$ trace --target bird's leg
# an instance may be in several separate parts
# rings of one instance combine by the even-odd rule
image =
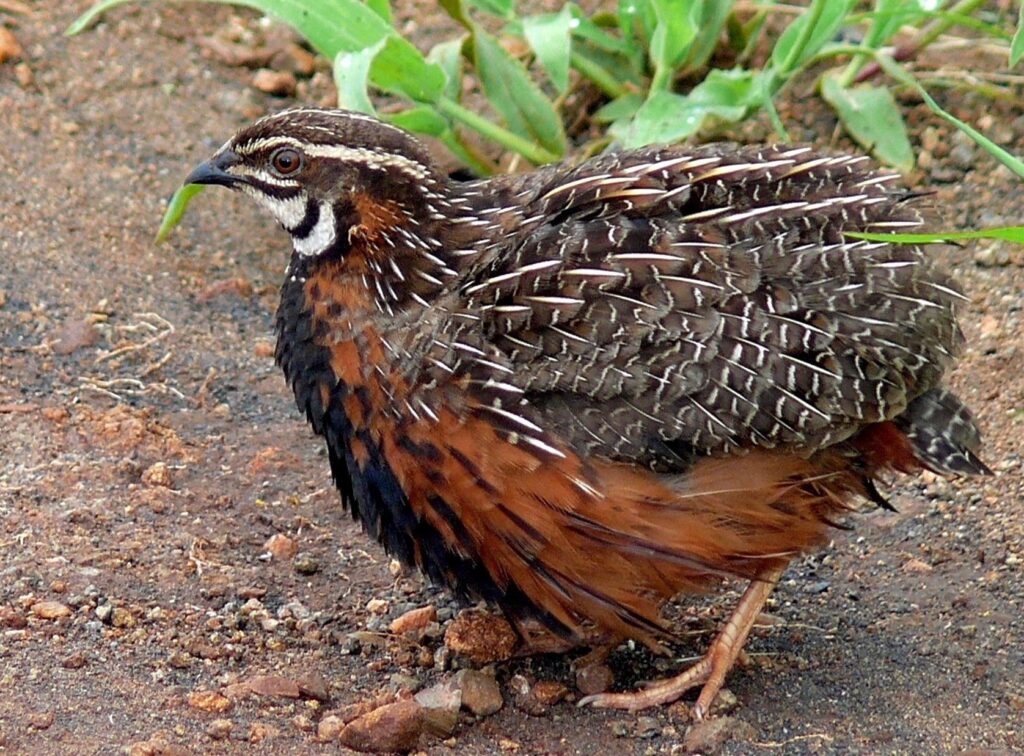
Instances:
[[[755,578],[746,589],[739,603],[701,660],[677,676],[652,683],[642,690],[629,693],[603,693],[584,697],[578,704],[634,711],[675,701],[688,690],[703,683],[703,688],[692,711],[696,720],[705,718],[729,671],[740,654],[748,636],[759,615],[760,611],[784,570],[784,565],[766,570]]]

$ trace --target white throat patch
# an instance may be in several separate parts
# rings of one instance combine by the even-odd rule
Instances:
[[[319,213],[317,221],[310,233],[304,238],[293,238],[293,246],[296,252],[302,256],[311,257],[321,254],[333,245],[337,237],[337,231],[335,218],[332,206],[327,202],[320,202],[319,207]],[[299,219],[292,227],[297,226],[302,219],[301,214]]]

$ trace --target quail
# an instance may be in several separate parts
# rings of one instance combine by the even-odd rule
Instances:
[[[699,663],[641,691],[590,695],[584,703],[633,710],[676,700],[690,688],[702,687],[693,712],[705,717],[772,589],[791,559],[822,544],[839,519],[863,499],[885,506],[875,482],[892,471],[969,475],[989,472],[977,455],[981,437],[969,410],[942,382],[963,341],[955,313],[964,296],[921,247],[851,239],[846,232],[906,231],[923,223],[912,194],[894,186],[895,175],[874,170],[864,157],[820,153],[804,146],[652,146],[480,181],[454,182],[437,169],[424,146],[397,127],[356,112],[302,107],[267,116],[242,129],[185,181],[226,186],[256,199],[291,236],[292,248],[276,320],[276,358],[313,430],[325,439],[331,469],[344,504],[386,551],[459,595],[493,602],[515,623],[533,622],[564,639],[637,640],[658,651],[675,636],[659,614],[666,600],[734,578],[748,581],[746,592]]]

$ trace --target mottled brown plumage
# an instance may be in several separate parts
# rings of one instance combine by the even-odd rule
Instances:
[[[912,197],[860,159],[786,147],[651,147],[484,181],[453,183],[438,173],[419,144],[399,130],[353,112],[301,109],[268,117],[243,130],[188,180],[240,188],[268,208],[292,235],[294,249],[278,314],[278,359],[315,431],[325,436],[335,477],[346,504],[388,551],[461,594],[492,599],[514,618],[536,617],[559,633],[582,637],[594,626],[613,638],[635,637],[655,647],[672,633],[658,618],[662,602],[681,592],[703,589],[724,575],[756,581],[703,663],[646,694],[598,696],[594,703],[632,708],[673,699],[688,687],[705,682],[697,713],[705,713],[770,589],[791,557],[817,545],[858,494],[883,502],[872,480],[885,469],[980,473],[979,436],[968,411],[940,382],[962,341],[954,310],[963,297],[920,247],[853,241],[844,232],[900,230],[920,225]]]

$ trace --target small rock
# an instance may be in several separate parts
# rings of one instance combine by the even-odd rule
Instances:
[[[313,555],[304,552],[296,555],[294,562],[294,567],[297,572],[304,575],[313,575],[320,571],[320,563]]]
[[[256,586],[241,587],[237,592],[238,597],[244,599],[262,599],[267,593],[267,588]]]
[[[271,342],[263,340],[259,340],[254,344],[253,353],[257,358],[269,358],[274,356],[275,352],[275,347]]]
[[[211,739],[218,740],[223,740],[229,737],[233,728],[233,721],[226,719],[215,719],[206,726],[206,733]]]
[[[406,612],[391,622],[389,628],[392,633],[403,635],[416,633],[424,628],[430,623],[436,621],[437,617],[437,611],[435,606],[431,605],[414,609]]]
[[[458,715],[462,702],[461,688],[451,679],[416,693],[413,699],[423,708],[423,718],[425,730],[432,735],[441,738],[446,737],[453,732],[458,722]]]
[[[298,683],[292,679],[278,675],[260,675],[250,678],[247,682],[249,689],[257,695],[272,696],[288,698],[299,698],[301,694]]]
[[[112,604],[108,603],[103,603],[96,607],[94,611],[95,617],[105,624],[110,624],[114,608]]]
[[[279,729],[267,723],[261,722],[255,722],[250,726],[249,735],[249,741],[255,743],[259,743],[265,740],[277,737],[280,733]]]
[[[732,712],[738,707],[739,703],[738,697],[728,688],[721,688],[711,705],[709,711],[709,716],[721,716]]]
[[[31,610],[33,615],[39,618],[49,620],[58,620],[72,615],[72,610],[66,605],[62,603],[54,601],[41,601],[32,605]]]
[[[607,691],[614,684],[614,674],[610,667],[604,664],[590,664],[579,668],[575,672],[575,682],[579,691],[587,696]]]
[[[951,149],[949,155],[949,160],[952,164],[961,169],[967,170],[973,167],[975,162],[975,151],[970,145],[964,144],[958,144]]]
[[[903,569],[905,572],[918,573],[928,573],[933,571],[933,567],[929,564],[915,558],[911,558],[903,565]]]
[[[27,89],[34,84],[34,75],[28,63],[23,61],[16,64],[14,68],[15,77],[19,84],[23,89]]]
[[[510,624],[502,617],[494,614],[464,611],[453,620],[446,630],[444,641],[446,646],[456,653],[466,657],[476,664],[485,664],[510,659],[519,640]]]
[[[298,548],[297,543],[295,540],[283,534],[278,533],[270,537],[265,543],[263,548],[271,554],[275,559],[283,561],[291,559],[296,556]]]
[[[811,594],[819,594],[827,592],[829,589],[830,585],[829,581],[818,581],[804,585],[804,592]]]
[[[1000,332],[1000,323],[999,319],[991,315],[985,315],[981,320],[979,327],[979,333],[984,338],[996,335]]]
[[[171,472],[167,465],[163,462],[156,462],[145,470],[141,476],[141,482],[146,485],[153,487],[161,487],[170,488],[172,484]]]
[[[297,83],[295,75],[289,71],[274,71],[270,69],[260,69],[254,75],[252,84],[256,89],[265,93],[277,96],[291,96],[295,94]]]
[[[424,714],[422,706],[414,699],[406,699],[380,707],[352,721],[343,728],[338,736],[339,742],[346,747],[363,752],[406,752],[416,747],[424,730]]]
[[[734,717],[720,717],[699,722],[693,725],[687,732],[683,740],[683,745],[687,752],[703,753],[707,754],[717,752],[725,742],[732,740],[751,740],[756,736],[756,732],[750,724]]]
[[[368,601],[365,607],[371,614],[379,615],[383,615],[387,613],[389,609],[389,605],[387,601],[375,598]]]
[[[69,355],[81,348],[95,345],[99,339],[99,333],[92,322],[85,320],[73,320],[65,323],[55,334],[55,340],[51,345],[54,352],[61,355]]]
[[[493,677],[475,670],[460,670],[454,678],[461,690],[462,697],[461,702],[463,707],[475,715],[480,717],[492,715],[501,709],[504,702],[499,686]]]
[[[321,675],[316,673],[310,673],[294,677],[302,696],[322,702],[328,701],[330,697],[328,681]]]
[[[317,738],[322,742],[332,741],[337,739],[345,725],[339,716],[329,715],[320,720],[317,726]]]
[[[657,737],[661,734],[661,724],[657,718],[649,716],[642,716],[637,719],[635,727],[635,737],[643,739],[649,739]]]
[[[422,680],[414,676],[401,673],[395,673],[389,676],[389,688],[397,693],[401,693],[405,691],[412,692],[419,690],[422,686]]]
[[[130,610],[122,607],[115,607],[112,613],[111,622],[114,627],[125,628],[135,627],[138,622]]]
[[[974,254],[973,259],[976,264],[982,267],[1004,267],[1009,265],[1011,261],[1011,256],[1009,251],[1003,243],[997,241],[983,246],[979,245]]]
[[[55,721],[55,712],[51,711],[35,712],[28,714],[28,726],[33,729],[39,730],[43,730],[47,729],[53,725]]]
[[[565,699],[569,692],[568,688],[559,681],[543,680],[536,683],[531,690],[531,696],[543,706],[548,707],[555,705]]]
[[[85,666],[87,662],[86,656],[80,652],[76,652],[64,658],[61,663],[63,668],[70,669],[79,669]]]
[[[23,57],[23,49],[12,32],[3,26],[0,26],[0,63],[3,63],[11,59]]]
[[[25,615],[11,607],[0,607],[0,628],[17,629],[22,629],[27,626],[28,621]]]
[[[232,703],[227,697],[216,691],[196,691],[189,694],[187,700],[190,707],[204,711],[215,713],[222,713],[228,710],[232,707]]]

